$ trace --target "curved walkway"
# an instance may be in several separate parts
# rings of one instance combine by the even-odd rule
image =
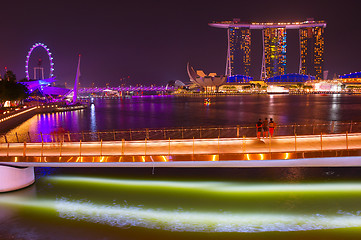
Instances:
[[[361,133],[347,134],[312,135],[302,136],[286,136],[263,139],[259,140],[255,138],[237,138],[170,140],[125,141],[89,142],[29,143],[2,143],[0,146],[0,163],[11,163],[32,162],[81,163],[132,162],[171,162],[194,161],[216,161],[284,159],[295,159],[299,153],[333,151],[354,151],[361,148]]]

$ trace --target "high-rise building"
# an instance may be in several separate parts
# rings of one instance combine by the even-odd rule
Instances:
[[[324,30],[327,24],[323,21],[315,21],[312,19],[302,22],[280,23],[242,23],[238,18],[231,21],[212,22],[208,25],[218,28],[226,28],[228,35],[227,62],[226,65],[226,75],[250,75],[251,51],[251,30],[262,30],[263,36],[263,56],[261,74],[260,80],[265,80],[272,77],[279,76],[287,74],[286,67],[286,60],[287,38],[286,30],[296,29],[299,30],[300,44],[300,65],[299,74],[310,75],[314,76],[318,79],[322,78],[323,71],[324,37]]]
[[[324,58],[323,60],[324,48],[324,27],[308,27],[306,28],[300,28],[299,32],[300,46],[300,62],[299,73],[306,75],[312,75],[316,77],[316,79],[321,79],[323,75],[323,66]]]
[[[228,47],[227,60],[226,75],[244,75],[249,76],[250,72],[251,58],[250,54],[251,52],[251,33],[249,28],[230,27],[228,30]]]
[[[263,29],[263,45],[264,51],[263,51],[262,74],[262,79],[264,79],[276,76],[283,75],[286,73],[286,49],[287,45],[286,40],[286,28],[282,27],[283,28],[267,28]]]

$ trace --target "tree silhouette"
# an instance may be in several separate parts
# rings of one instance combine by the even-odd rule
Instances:
[[[6,72],[3,79],[4,81],[15,82],[16,82],[16,76],[13,72],[9,70],[10,71],[6,71]]]
[[[26,99],[29,95],[27,87],[24,85],[16,82],[16,78],[15,74],[11,71],[7,71],[4,76],[3,80],[1,81],[0,82],[0,100],[2,103],[6,101],[11,101],[22,100]]]

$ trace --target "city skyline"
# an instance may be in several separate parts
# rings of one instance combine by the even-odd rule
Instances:
[[[116,2],[108,2],[101,5],[76,1],[69,4],[65,2],[60,3],[31,2],[22,1],[16,3],[6,2],[3,6],[3,20],[0,26],[5,35],[0,41],[0,71],[3,75],[5,66],[14,72],[20,80],[25,77],[25,63],[26,53],[35,42],[45,43],[52,51],[55,65],[54,75],[60,83],[74,84],[78,53],[83,54],[80,81],[83,86],[97,85],[102,86],[108,83],[113,86],[121,84],[120,79],[125,79],[129,76],[128,84],[165,84],[169,81],[179,80],[187,82],[186,63],[191,62],[196,68],[211,72],[224,73],[226,54],[225,33],[209,27],[208,22],[239,18],[244,22],[300,21],[312,17],[317,20],[325,20],[328,24],[325,34],[325,70],[329,70],[329,77],[359,71],[358,57],[361,53],[358,42],[361,37],[357,23],[360,17],[357,13],[354,1],[347,1],[340,7],[320,1],[305,1],[301,3],[289,3],[282,1],[271,3],[264,1],[255,3],[241,2],[233,2],[229,5],[220,4],[212,5],[202,2],[196,2],[189,5],[185,2],[166,3],[162,2],[137,4],[133,3],[120,4]],[[260,63],[250,67],[249,71],[251,76],[258,78],[261,67],[262,47],[260,32],[251,38],[260,40],[252,42],[251,61]],[[298,56],[292,61],[287,56],[287,73],[298,72],[299,64]],[[294,44],[287,46],[287,55],[293,56],[299,53],[298,45]],[[287,42],[294,42],[298,35],[287,31]]]

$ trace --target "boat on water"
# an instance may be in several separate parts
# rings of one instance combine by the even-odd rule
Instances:
[[[211,103],[211,99],[210,98],[206,98],[205,100],[204,98],[204,105],[210,105]]]
[[[279,86],[271,85],[267,87],[267,93],[270,94],[289,94],[289,89],[286,88],[281,86]]]
[[[84,103],[78,103],[74,104],[70,104],[57,107],[52,111],[72,111],[84,109],[88,107],[88,104]]]

